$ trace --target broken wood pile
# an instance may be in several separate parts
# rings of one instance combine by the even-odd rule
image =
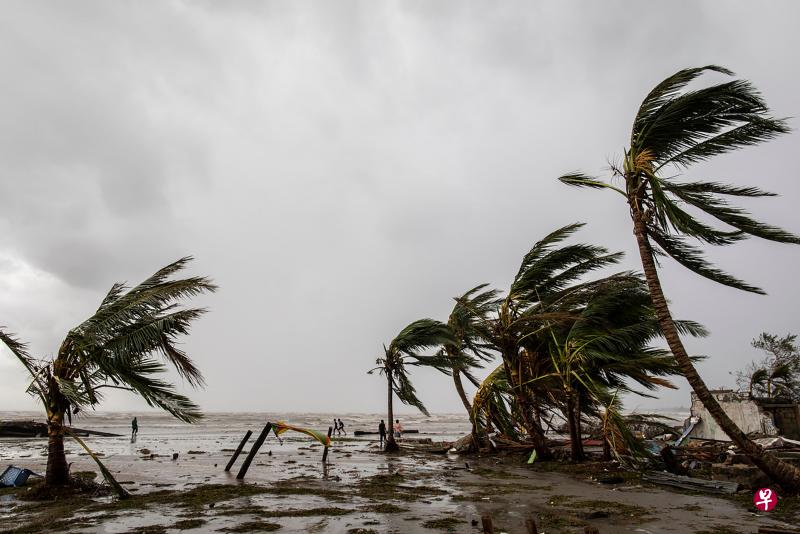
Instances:
[[[676,459],[680,462],[690,462],[694,461],[701,462],[717,463],[725,461],[728,456],[728,449],[731,443],[709,440],[693,440],[681,447],[677,447],[672,449]],[[689,468],[689,465],[684,466]]]

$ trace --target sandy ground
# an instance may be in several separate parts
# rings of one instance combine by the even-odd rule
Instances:
[[[70,532],[120,533],[205,532],[323,532],[380,533],[480,532],[481,515],[490,512],[497,532],[525,533],[525,520],[533,516],[543,533],[582,532],[585,525],[597,526],[601,533],[711,533],[756,532],[761,525],[790,526],[729,499],[678,493],[646,484],[628,483],[609,485],[593,481],[587,474],[554,472],[543,466],[527,467],[519,457],[482,457],[412,453],[382,455],[374,441],[335,441],[326,467],[321,464],[321,445],[300,440],[279,444],[271,437],[260,451],[242,484],[234,478],[245,455],[241,456],[230,474],[222,471],[237,443],[221,443],[213,450],[168,450],[151,443],[149,451],[107,456],[106,464],[135,497],[122,507],[108,496],[72,503],[55,518],[44,519],[44,506],[21,502],[10,494],[0,494],[0,532],[10,532],[22,525],[20,532],[53,531],[68,524]],[[30,440],[13,445],[31,450],[15,458],[13,463],[44,472],[44,440]],[[69,444],[72,471],[97,471],[96,465],[73,444]],[[90,440],[98,450],[102,450],[102,439]],[[39,521],[38,526],[23,529],[27,521]],[[70,516],[69,523],[58,522]],[[180,454],[173,462],[173,451]]]

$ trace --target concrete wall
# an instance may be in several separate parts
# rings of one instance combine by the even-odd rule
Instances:
[[[735,392],[727,391],[712,391],[722,408],[744,433],[758,432],[766,435],[777,435],[778,431],[774,424],[772,416],[764,411],[752,400]],[[728,436],[721,430],[694,393],[692,393],[691,415],[700,417],[700,421],[689,435],[691,437],[729,441]]]

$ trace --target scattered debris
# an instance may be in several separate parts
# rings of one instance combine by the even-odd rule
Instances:
[[[16,467],[10,464],[0,476],[0,487],[17,487],[24,486],[30,476],[41,477],[41,476],[28,469]]]

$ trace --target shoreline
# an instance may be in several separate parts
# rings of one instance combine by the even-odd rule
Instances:
[[[497,532],[525,533],[525,519],[535,518],[541,533],[578,532],[586,525],[596,526],[602,534],[630,532],[669,532],[696,533],[755,532],[759,526],[789,526],[772,515],[751,513],[745,504],[750,495],[727,498],[678,492],[640,482],[636,473],[621,472],[622,483],[606,485],[593,478],[614,468],[609,464],[536,464],[527,467],[521,455],[476,456],[434,455],[408,451],[391,455],[380,452],[374,439],[333,439],[327,467],[320,464],[321,446],[307,440],[267,441],[253,462],[244,482],[234,480],[241,458],[229,474],[222,471],[235,445],[221,439],[215,448],[181,450],[177,460],[170,459],[175,443],[150,444],[149,454],[104,455],[106,465],[133,496],[129,501],[81,497],[65,502],[30,503],[13,498],[13,491],[0,491],[0,532],[26,533],[67,528],[69,532],[100,533],[233,532],[312,532],[387,533],[478,532],[482,514],[491,514]],[[32,440],[26,467],[43,470],[46,460],[41,454],[44,440]],[[90,457],[70,454],[72,473],[97,470]],[[92,445],[103,453],[102,439],[95,439]],[[22,527],[2,530],[8,524]]]

